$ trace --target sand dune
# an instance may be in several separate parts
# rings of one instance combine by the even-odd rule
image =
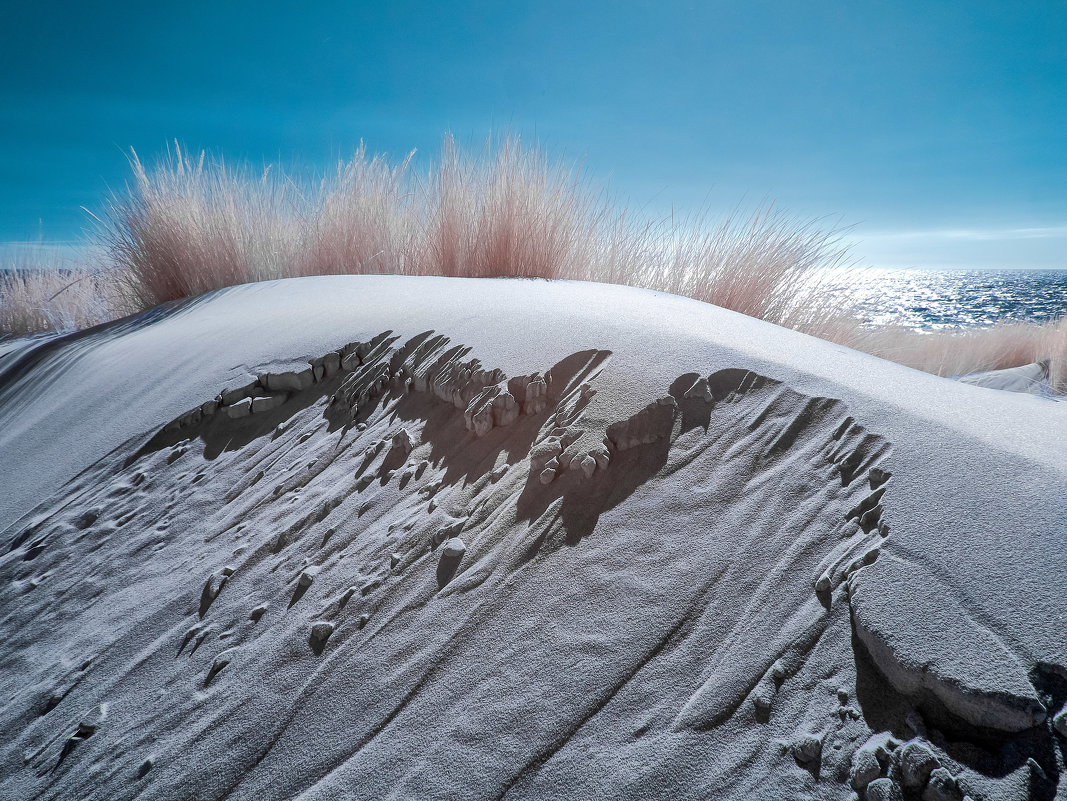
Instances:
[[[0,502],[0,700],[0,796],[15,798],[854,798],[1053,798],[1062,795],[1067,703],[1066,405],[1023,394],[950,382],[694,301],[640,290],[587,284],[361,276],[300,279],[239,287],[150,315],[55,340],[31,340],[0,354],[0,467],[8,488]]]

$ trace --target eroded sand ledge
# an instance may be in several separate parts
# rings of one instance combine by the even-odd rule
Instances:
[[[972,419],[1022,409],[1055,445],[1065,442],[1063,406],[939,381],[689,301],[617,288],[609,292],[611,323],[570,284],[350,278],[292,282],[229,292],[162,320],[107,331],[66,344],[0,381],[0,413],[8,427],[0,462],[33,441],[32,427],[67,382],[80,382],[78,413],[114,430],[79,475],[1,533],[0,596],[5,730],[11,733],[0,753],[0,788],[14,797],[81,798],[88,786],[107,798],[584,797],[850,798],[1054,797],[1063,767],[1062,708],[1067,692],[1062,626],[1064,467],[1036,447],[1019,454],[1018,418],[976,440]],[[260,314],[317,299],[326,322],[353,334],[301,355],[295,332],[271,346],[256,340]],[[171,415],[142,430],[130,418],[159,403],[150,368],[130,364],[154,346],[183,356],[164,365]],[[934,403],[951,399],[972,414],[958,425],[909,411],[917,386]],[[209,354],[191,339],[222,315],[231,334]],[[329,308],[339,291],[354,285],[365,306]],[[57,468],[29,460],[24,488]],[[405,301],[383,309],[380,289],[404,290]],[[230,365],[244,361],[247,380],[232,380]],[[374,327],[390,314],[405,323]],[[853,378],[827,381],[852,366]]]

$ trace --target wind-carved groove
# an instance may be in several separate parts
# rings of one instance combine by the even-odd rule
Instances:
[[[674,721],[673,728],[703,730],[713,729],[737,714],[746,698],[751,698],[757,720],[766,720],[779,685],[799,668],[828,625],[829,593],[854,571],[873,562],[888,528],[883,525],[873,540],[866,534],[878,526],[888,473],[874,466],[892,450],[888,442],[857,425],[839,400],[800,396],[777,381],[746,370],[729,368],[702,378],[693,373],[679,379],[671,389],[671,399],[651,404],[624,422],[609,428],[610,453],[653,443],[700,425],[711,436],[734,436],[716,431],[717,424],[730,426],[742,421],[757,449],[751,470],[769,470],[766,460],[780,461],[779,471],[806,463],[812,466],[812,492],[825,480],[825,464],[842,477],[842,491],[854,497],[853,483],[859,475],[867,475],[871,486],[880,488],[839,518],[863,533],[853,540],[845,528],[836,535],[844,538],[844,547],[833,548],[833,535],[825,551],[831,551],[811,585],[819,599],[803,604],[782,634],[782,641],[742,678],[728,667],[733,649],[746,649],[744,623],[717,648],[716,668],[709,669],[709,678],[691,695]],[[725,454],[743,460],[745,451],[738,442]],[[695,457],[690,453],[683,464],[692,465]],[[698,412],[702,402],[710,409],[707,413]]]
[[[647,651],[612,685],[600,696],[586,712],[564,731],[547,747],[543,749],[530,761],[525,765],[506,783],[497,797],[498,801],[502,801],[516,785],[528,776],[537,772],[557,753],[564,748],[581,729],[604,709],[634,677],[655,660],[675,639],[691,620],[692,611],[682,617]]]

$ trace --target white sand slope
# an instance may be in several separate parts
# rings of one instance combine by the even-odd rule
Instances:
[[[1039,362],[1012,368],[991,371],[963,376],[958,379],[963,383],[1007,391],[1022,392],[1040,395],[1052,396],[1052,390],[1049,383],[1050,373],[1050,361],[1046,359]]]
[[[1065,797],[1067,671],[1067,404],[935,378],[690,300],[620,287],[587,284],[334,276],[241,287],[146,317],[59,340],[29,342],[0,354],[0,695],[0,798],[84,799],[609,798],[1015,799]]]

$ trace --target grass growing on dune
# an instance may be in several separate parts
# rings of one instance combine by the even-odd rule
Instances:
[[[124,316],[136,310],[127,299],[121,282],[117,281],[114,271],[85,265],[71,265],[65,259],[46,249],[28,249],[19,253],[0,270],[0,335],[9,334],[19,335],[50,331],[65,331],[85,328]]]
[[[988,328],[927,333],[894,326],[856,330],[849,336],[841,337],[841,343],[895,362],[937,375],[949,377],[1028,364],[1046,359],[1050,361],[1050,384],[1057,393],[1067,393],[1067,317],[1045,324],[1005,322]]]
[[[0,274],[0,334],[80,327],[234,284],[285,277],[344,273],[569,279],[618,283],[679,294],[744,313],[940,375],[997,369],[1051,357],[1057,385],[1067,387],[1067,321],[1043,326],[1011,324],[965,333],[921,334],[901,328],[871,329],[860,324],[861,311],[839,278],[854,264],[838,229],[794,218],[768,207],[715,220],[705,215],[680,221],[639,218],[592,189],[579,170],[548,161],[540,151],[510,137],[475,154],[463,153],[446,137],[440,162],[427,172],[417,172],[412,155],[396,164],[360,149],[315,184],[269,169],[261,173],[190,155],[177,148],[151,170],[132,154],[133,181],[98,217],[93,242],[105,255],[102,264],[87,274],[26,269]]]

